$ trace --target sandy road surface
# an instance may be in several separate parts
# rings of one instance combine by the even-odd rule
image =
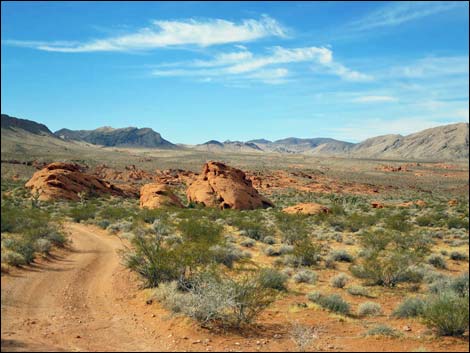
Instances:
[[[49,262],[41,264],[25,271],[19,271],[2,278],[1,305],[1,351],[16,350],[76,350],[105,350],[110,351],[127,350],[158,350],[159,339],[137,322],[138,315],[125,304],[135,283],[121,283],[119,272],[125,271],[120,264],[120,258],[116,251],[123,246],[120,240],[97,229],[78,224],[67,224],[66,229],[71,233],[72,243],[72,251],[58,256]]]

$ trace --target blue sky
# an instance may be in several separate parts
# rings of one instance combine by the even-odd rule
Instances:
[[[90,129],[104,126],[123,127],[127,126],[150,127],[175,143],[201,143],[211,139],[247,140],[257,138],[278,139],[288,137],[331,137],[351,141],[388,133],[406,134],[434,126],[469,120],[469,10],[466,2],[141,2],[1,2],[1,86],[2,113],[43,122],[51,128]]]

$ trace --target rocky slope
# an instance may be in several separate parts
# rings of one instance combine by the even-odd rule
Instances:
[[[30,120],[13,117],[5,114],[1,114],[1,127],[2,131],[5,130],[9,130],[14,131],[21,130],[37,135],[54,136],[52,132],[44,125]]]
[[[114,146],[141,147],[150,148],[177,148],[177,146],[162,138],[160,134],[149,128],[141,128],[131,127],[115,129],[111,127],[104,127],[93,130],[76,130],[62,129],[55,132],[55,135],[65,140],[71,140],[84,141],[90,143],[109,147]]]

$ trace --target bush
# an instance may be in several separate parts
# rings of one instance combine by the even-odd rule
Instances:
[[[429,251],[429,244],[423,234],[413,234],[385,231],[379,231],[375,232],[365,232],[360,239],[365,250],[360,265],[351,267],[351,271],[358,277],[368,279],[374,284],[385,285],[383,286],[393,287],[400,282],[421,280],[410,268],[415,265],[420,263],[424,257]]]
[[[445,259],[441,256],[436,254],[432,254],[428,259],[428,263],[432,265],[437,268],[444,269],[448,268],[447,267]]]
[[[467,219],[460,218],[454,217],[450,217],[447,221],[447,225],[449,229],[457,228],[458,229],[464,229],[469,230],[469,220]]]
[[[250,248],[254,247],[254,246],[256,242],[255,240],[251,239],[247,239],[243,240],[240,244],[245,247]]]
[[[281,254],[279,250],[275,247],[271,246],[267,246],[264,250],[265,255],[270,256],[280,256]]]
[[[331,255],[332,258],[336,261],[352,263],[354,261],[354,257],[346,251],[344,250],[340,250],[338,251],[334,251]]]
[[[333,312],[339,313],[347,316],[350,312],[350,306],[339,294],[334,294],[326,296],[316,293],[311,293],[308,298],[321,306]]]
[[[394,311],[391,316],[401,318],[407,318],[420,316],[423,312],[425,303],[425,301],[419,298],[415,297],[406,298]]]
[[[352,286],[347,288],[347,292],[352,295],[369,298],[374,298],[374,295],[370,293],[368,289],[362,286]]]
[[[209,249],[213,257],[215,262],[222,264],[229,268],[233,268],[233,263],[240,260],[245,257],[244,253],[240,250],[232,246],[215,245]]]
[[[398,331],[386,325],[381,324],[367,331],[366,335],[369,336],[380,336],[395,337],[400,337],[401,333]]]
[[[267,237],[264,237],[262,241],[266,244],[272,245],[276,243],[276,239],[274,237],[270,236],[265,236]]]
[[[95,218],[95,217],[97,210],[96,206],[93,204],[87,204],[83,205],[77,206],[69,210],[68,214],[73,220],[73,221],[78,223],[82,221]]]
[[[380,304],[372,302],[364,302],[366,303],[361,303],[358,307],[358,315],[362,317],[365,316],[377,316],[381,314],[382,313],[382,309],[380,305]]]
[[[469,295],[469,273],[467,272],[459,276],[454,278],[451,282],[450,285],[450,289],[456,293],[458,295],[462,297],[468,297]]]
[[[2,248],[1,255],[1,262],[13,266],[18,266],[27,265],[26,261],[22,255],[18,253],[11,251],[4,251]]]
[[[321,255],[321,246],[313,243],[308,239],[305,240],[294,245],[293,255],[300,261],[300,265],[305,266],[310,266],[315,265],[319,262],[321,258],[320,253]]]
[[[307,351],[307,349],[311,346],[313,341],[317,338],[314,328],[296,323],[294,324],[289,333],[290,333],[291,338],[301,352]]]
[[[468,261],[468,257],[465,253],[454,251],[450,253],[450,259],[454,260],[455,261]]]
[[[281,255],[284,255],[293,253],[294,249],[294,247],[290,245],[282,244],[279,248],[279,253],[280,251]]]
[[[308,270],[301,270],[295,274],[293,278],[296,283],[303,283],[314,284],[317,280],[318,277],[316,273],[312,271]]]
[[[35,240],[34,247],[35,251],[36,251],[45,255],[48,255],[52,247],[52,243],[48,239],[42,238]]]
[[[107,229],[107,228],[110,224],[109,220],[103,219],[96,222],[96,223],[99,227],[103,229]]]
[[[344,287],[349,280],[349,277],[343,273],[341,273],[331,279],[330,283],[331,285],[332,286],[336,288],[344,288]]]
[[[462,335],[468,327],[469,323],[469,302],[468,297],[462,297],[450,291],[447,291],[430,298],[425,304],[422,316],[427,325],[437,329],[440,335],[449,336],[455,336]]]
[[[274,269],[266,268],[262,269],[258,275],[258,280],[263,288],[268,288],[283,291],[287,290],[286,283],[289,276]]]

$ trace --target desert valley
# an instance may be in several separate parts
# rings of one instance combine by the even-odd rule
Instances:
[[[87,140],[60,131],[54,134],[43,124],[2,115],[2,349],[129,350],[207,351],[306,350],[467,350],[468,332],[461,338],[469,322],[463,310],[468,299],[468,124],[445,126],[394,139],[418,141],[415,153],[423,153],[422,159],[376,159],[384,145],[374,146],[371,142],[391,139],[385,135],[362,143],[374,156],[356,157],[314,153],[310,150],[329,150],[328,142],[300,152],[264,150],[261,143],[254,151],[177,146],[150,130],[102,128],[89,133]],[[429,313],[429,318],[421,310],[435,295],[455,290],[456,299],[435,305],[445,305],[446,314]],[[451,316],[452,323],[434,315]],[[450,163],[448,153],[457,156]]]
[[[469,2],[393,1],[250,1],[246,2],[102,1],[1,1],[1,351],[306,352],[469,352]]]

